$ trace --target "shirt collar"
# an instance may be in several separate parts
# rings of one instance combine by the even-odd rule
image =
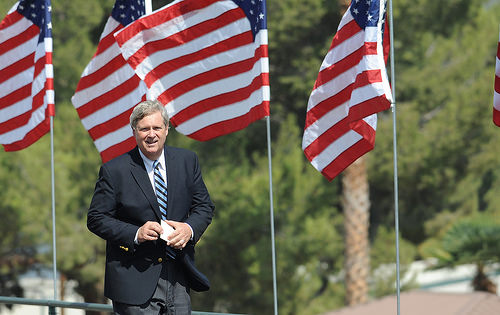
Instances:
[[[141,157],[148,172],[153,169],[153,165],[154,161],[152,160],[151,160],[144,155],[140,149],[139,148],[139,152]],[[160,158],[159,156],[158,160],[160,164],[160,169],[166,169],[165,164],[165,157],[164,150],[162,150],[161,153]]]

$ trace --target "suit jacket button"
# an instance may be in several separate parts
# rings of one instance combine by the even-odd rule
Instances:
[[[164,260],[160,257],[160,259],[159,257],[157,261],[160,263]]]

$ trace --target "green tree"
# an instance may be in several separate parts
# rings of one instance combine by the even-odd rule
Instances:
[[[401,65],[397,73],[398,111],[398,147],[400,218],[402,236],[417,244],[426,237],[424,223],[443,211],[458,212],[476,211],[488,207],[488,189],[495,189],[492,185],[494,170],[498,164],[488,164],[487,159],[496,154],[495,140],[499,137],[491,121],[491,101],[493,93],[494,61],[498,36],[492,29],[497,29],[498,10],[486,10],[480,6],[476,16],[468,23],[454,29],[449,37],[432,33],[432,41],[423,43],[427,48],[426,54],[412,66]],[[393,194],[393,188],[386,183],[392,182],[392,116],[388,113],[380,116],[376,145],[373,156],[370,179],[373,199],[372,224],[374,231],[379,224],[386,225],[393,221],[393,202],[388,196]],[[468,207],[475,200],[478,204]]]

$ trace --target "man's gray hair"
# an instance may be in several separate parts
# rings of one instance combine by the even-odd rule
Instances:
[[[145,117],[154,113],[159,112],[161,113],[165,127],[168,127],[169,123],[169,118],[167,112],[165,108],[159,101],[155,100],[147,100],[140,103],[134,108],[132,113],[130,117],[130,125],[134,131],[135,130],[139,121]]]

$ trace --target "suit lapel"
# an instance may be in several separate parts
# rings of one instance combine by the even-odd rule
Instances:
[[[139,187],[144,194],[153,210],[158,218],[159,219],[161,218],[161,214],[155,194],[143,162],[138,150],[139,150],[137,146],[135,149],[131,151],[131,159],[132,157],[131,166],[131,172]]]

